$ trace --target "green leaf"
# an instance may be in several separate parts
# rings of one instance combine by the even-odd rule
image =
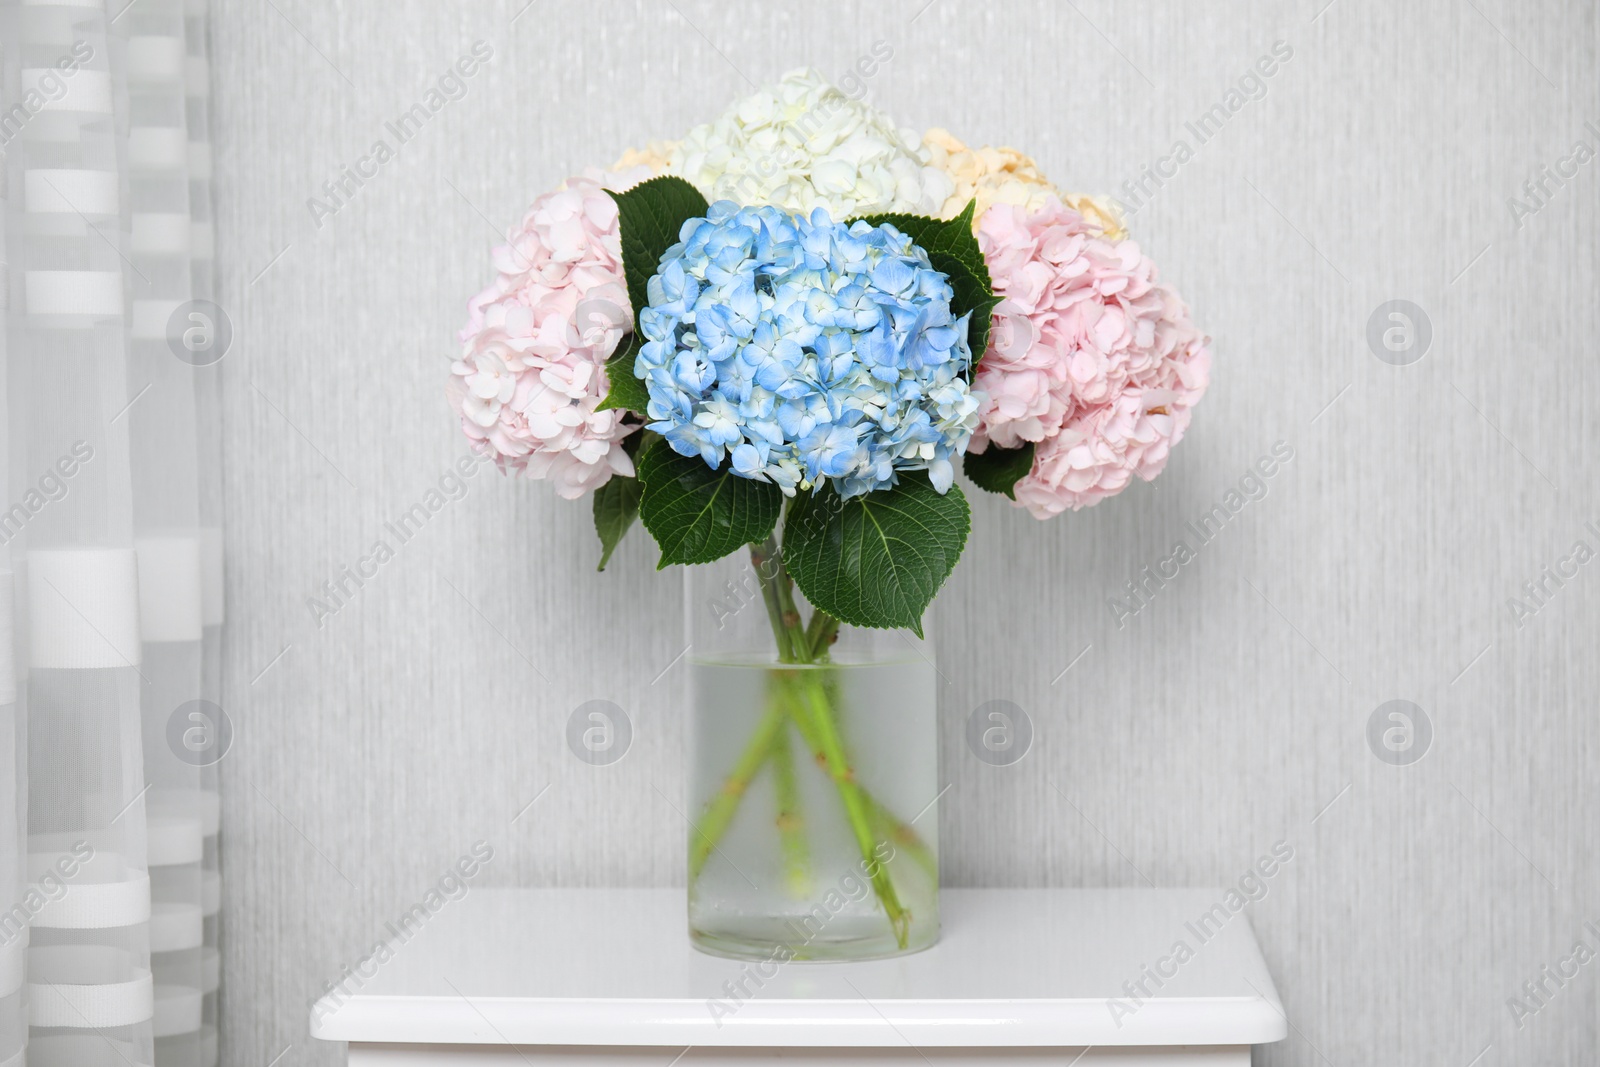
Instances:
[[[706,215],[709,205],[696,188],[680,177],[662,176],[641,183],[622,193],[610,193],[618,206],[620,236],[626,285],[636,320],[639,311],[647,304],[647,282],[657,272],[662,255],[679,240],[679,234],[685,221]]]
[[[1000,448],[991,443],[984,453],[966,453],[963,462],[963,469],[968,478],[981,488],[992,493],[1000,493],[1014,500],[1014,484],[1032,470],[1036,445],[1028,442],[1015,449]]]
[[[642,336],[636,327],[607,361],[605,368],[609,385],[609,391],[595,410],[600,411],[618,409],[644,413],[648,404],[648,391],[644,381],[634,376],[634,367],[638,350],[642,344]]]
[[[658,570],[670,564],[696,564],[714,562],[745,545],[764,541],[775,529],[782,507],[783,496],[775,484],[739,477],[728,467],[715,471],[697,456],[682,456],[660,439],[644,447],[638,461],[638,473],[645,486],[639,516],[662,550]]]
[[[603,571],[616,547],[631,527],[638,514],[640,501],[643,493],[643,482],[640,478],[615,475],[595,491],[593,505],[593,520],[603,551],[596,571]],[[638,454],[647,441],[656,439],[656,435],[647,430],[641,430],[626,437],[623,442],[623,448],[629,457],[635,460],[636,470]]]
[[[703,196],[688,181],[672,176],[663,176],[641,183],[625,192],[610,194],[617,204],[624,275],[635,322],[627,348],[614,354],[606,366],[612,388],[598,410],[623,409],[644,412],[648,397],[644,384],[633,375],[634,357],[642,340],[638,326],[638,314],[647,304],[648,280],[657,273],[662,255],[677,242],[684,221],[705,215],[709,207]]]
[[[992,281],[979,244],[972,229],[976,201],[971,201],[955,219],[939,219],[928,216],[894,213],[863,216],[863,220],[874,226],[889,224],[908,236],[928,253],[932,266],[949,277],[953,292],[952,311],[957,317],[970,312],[968,335],[975,371],[987,348],[993,308],[1003,299],[993,294]]]
[[[601,542],[602,553],[597,570],[603,572],[613,552],[637,517],[643,492],[643,484],[638,477],[614,476],[594,492],[593,517],[596,532]]]
[[[925,472],[901,473],[898,485],[843,501],[831,485],[816,493],[796,496],[785,523],[783,556],[790,573],[812,605],[851,625],[882,628],[907,627],[921,637],[921,617],[960,557],[970,528],[970,509],[958,486],[941,495],[934,489]]]

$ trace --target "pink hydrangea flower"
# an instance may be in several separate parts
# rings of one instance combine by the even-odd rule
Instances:
[[[609,389],[604,365],[633,324],[622,267],[617,209],[606,188],[622,190],[652,175],[647,166],[609,174],[592,171],[537,199],[507,243],[493,250],[496,281],[471,300],[459,358],[453,362],[446,395],[475,451],[492,457],[502,471],[551,481],[560,496],[571,499],[602,486],[614,474],[633,475],[633,465],[621,442],[636,426],[623,424],[624,412],[595,410]]]
[[[1004,295],[973,388],[986,394],[971,451],[1035,444],[1034,468],[1014,486],[1016,502],[1040,518],[1091,505],[1124,489],[1134,475],[1147,481],[1157,476],[1190,422],[1190,410],[1209,384],[1209,341],[1194,325],[1180,296],[1158,280],[1156,268],[1131,239],[1114,240],[1052,196],[1037,213],[1009,204],[995,204],[981,217],[978,236],[997,294]]]

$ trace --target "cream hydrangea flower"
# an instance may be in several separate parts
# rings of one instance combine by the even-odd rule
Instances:
[[[939,212],[942,218],[953,218],[963,210],[969,201],[976,199],[974,231],[989,208],[998,203],[1022,208],[1027,215],[1035,214],[1054,198],[1071,208],[1112,241],[1128,237],[1119,213],[1108,198],[1060,192],[1052,185],[1032,158],[1012,148],[987,146],[971,148],[943,128],[933,128],[922,138],[928,149],[930,162],[948,174],[956,187]]]
[[[726,199],[743,206],[775,205],[803,215],[820,206],[838,220],[865,213],[891,211],[934,215],[949,198],[953,183],[944,170],[929,165],[929,154],[916,132],[899,129],[881,112],[844,94],[813,69],[799,69],[784,76],[780,82],[731,105],[717,120],[694,128],[671,151],[668,172],[685,178],[713,202]]]
[[[1099,229],[1108,240],[1117,241],[1129,238],[1130,234],[1124,223],[1120,212],[1111,197],[1063,192],[1059,196],[1066,205],[1079,213],[1093,226]]]
[[[677,142],[659,141],[650,141],[642,148],[628,148],[609,170],[616,171],[625,171],[641,166],[649,168],[652,177],[657,176],[667,171],[672,151],[677,147]]]

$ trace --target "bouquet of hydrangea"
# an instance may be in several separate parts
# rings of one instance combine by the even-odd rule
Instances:
[[[965,547],[970,513],[955,472],[1042,518],[1091,505],[1161,471],[1209,380],[1208,342],[1105,200],[1058,190],[1031,159],[1011,149],[969,148],[945,131],[906,132],[809,71],[797,71],[672,143],[629,152],[609,171],[591,171],[538,198],[494,260],[497,279],[472,301],[448,395],[473,446],[507,472],[552,482],[563,498],[592,493],[601,569],[637,518],[655,539],[662,564],[705,564],[747,548],[756,567],[779,665],[827,665],[841,625],[921,631],[921,617]],[[690,839],[691,880],[714,849],[757,770],[786,753],[789,724],[834,784],[864,860],[887,838],[916,853],[918,836],[886,811],[854,776],[839,725],[836,693],[823,675],[788,670],[726,788],[704,807]],[[877,901],[903,949],[911,919],[886,871],[869,870]]]

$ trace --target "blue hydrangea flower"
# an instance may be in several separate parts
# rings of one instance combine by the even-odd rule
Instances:
[[[845,498],[894,485],[898,471],[925,470],[941,494],[953,484],[953,458],[963,453],[977,421],[978,399],[970,392],[967,316],[953,317],[948,278],[931,267],[927,254],[893,226],[837,223],[820,207],[808,219],[772,206],[742,207],[719,200],[704,218],[688,219],[648,285],[648,306],[639,314],[643,343],[633,370],[647,385],[649,426],[682,455],[700,456],[710,467],[777,484],[787,496],[831,481]]]

